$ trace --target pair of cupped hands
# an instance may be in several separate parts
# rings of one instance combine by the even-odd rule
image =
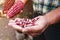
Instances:
[[[46,18],[44,16],[39,16],[32,19],[26,19],[26,20],[24,19],[24,20],[20,18],[16,18],[17,19],[11,20],[9,22],[8,25],[10,26],[16,30],[19,30],[20,32],[30,35],[34,37],[34,36],[40,35],[41,33],[43,33],[47,27],[48,24]],[[25,22],[22,24],[23,21]],[[32,20],[34,20],[32,21]],[[22,20],[23,20],[23,21]],[[28,20],[28,21],[27,20]],[[20,24],[19,23],[20,23]],[[25,24],[24,24],[25,23]]]

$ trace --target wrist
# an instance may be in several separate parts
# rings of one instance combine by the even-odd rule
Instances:
[[[47,26],[51,25],[50,24],[48,19],[46,15],[43,16]]]
[[[43,19],[41,21],[44,27],[45,26],[49,26],[49,24],[46,17],[45,18],[45,14],[44,16],[39,16],[38,15],[39,19]]]

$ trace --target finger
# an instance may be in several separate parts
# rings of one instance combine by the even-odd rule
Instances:
[[[12,25],[13,28],[17,30],[22,31],[23,28],[17,25]]]
[[[15,23],[15,21],[11,19],[10,21],[9,19],[9,23]]]
[[[29,32],[33,33],[36,33],[40,31],[40,30],[39,26],[30,26],[32,27],[27,27],[23,28],[22,32],[27,33],[31,33]]]
[[[11,26],[17,24],[15,23],[8,23],[8,26]]]
[[[14,23],[8,23],[8,27],[9,26],[17,30],[22,31],[22,27],[19,26]]]
[[[41,34],[39,33],[27,33],[27,34],[32,36],[35,37]]]
[[[31,36],[35,37],[39,35],[39,33],[35,33],[31,34]]]

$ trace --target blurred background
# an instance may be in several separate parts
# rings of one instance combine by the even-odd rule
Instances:
[[[15,34],[16,36],[15,32],[16,31],[12,28],[8,26],[7,26],[9,19],[6,18],[1,16],[1,14],[3,7],[4,0],[0,0],[0,40],[16,40]],[[29,0],[28,3],[25,4],[27,4],[23,10],[23,12],[22,13],[15,16],[15,18],[17,17],[21,18],[19,17],[24,18],[22,17],[27,18],[33,18],[33,13],[32,2],[33,1]],[[2,12],[2,14],[3,14],[3,13]]]

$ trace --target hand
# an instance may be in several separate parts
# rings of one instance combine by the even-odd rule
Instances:
[[[22,32],[33,36],[40,35],[43,31],[44,33],[44,31],[47,27],[48,24],[47,21],[44,16],[39,16],[35,18],[39,18],[35,23],[36,25],[23,28],[22,31]]]
[[[31,26],[30,26],[23,28],[17,25],[16,24],[14,20],[10,20],[9,25],[13,27],[13,28],[22,32],[26,34],[34,36],[39,35],[43,32],[44,32],[44,31],[47,27],[48,24],[46,18],[43,16],[39,16],[33,19],[35,19],[39,18],[36,22],[35,20],[35,25]]]
[[[15,29],[16,30],[20,30],[18,31],[22,32],[22,27],[21,27],[18,25],[16,25],[15,20],[9,20],[8,26],[9,26]]]

